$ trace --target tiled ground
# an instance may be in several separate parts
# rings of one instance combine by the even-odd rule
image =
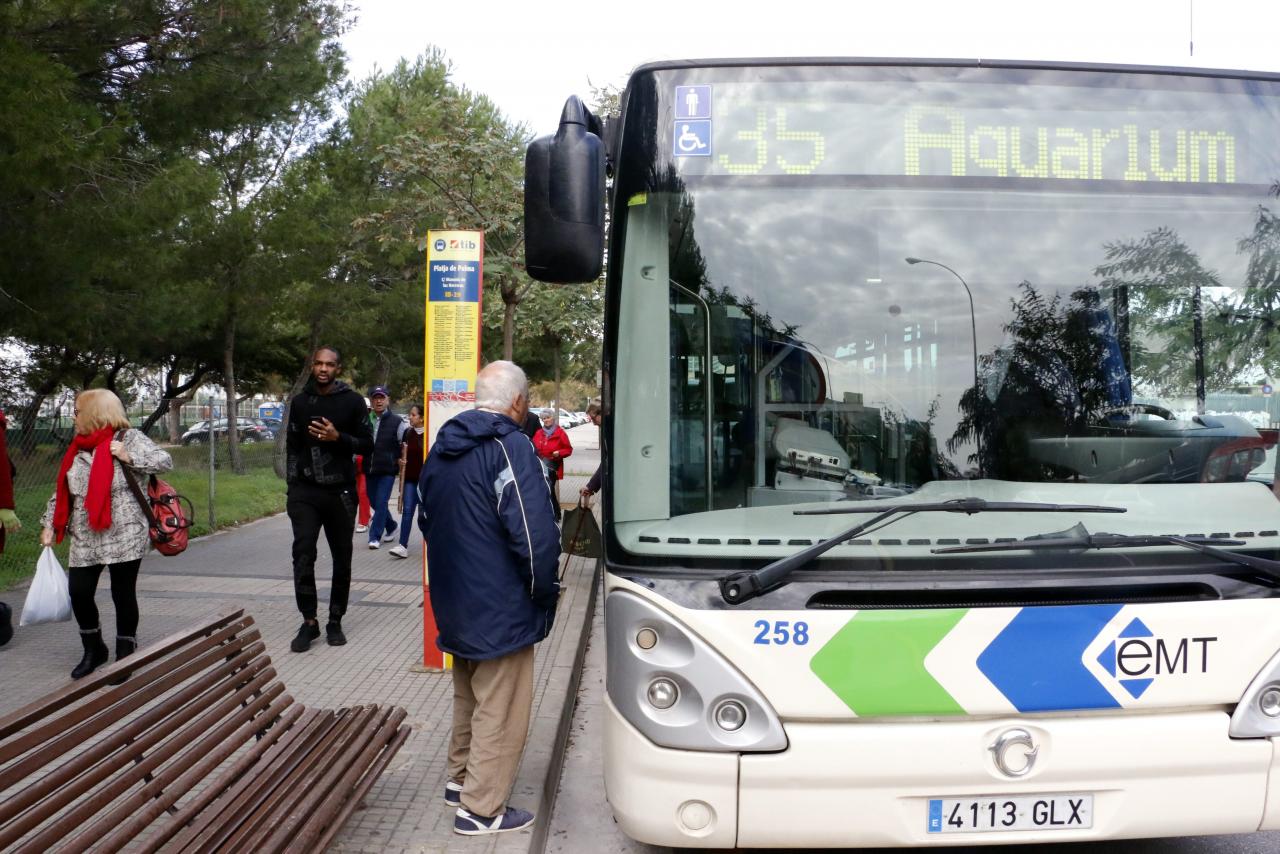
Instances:
[[[371,702],[403,705],[414,732],[368,797],[367,808],[356,812],[330,850],[370,852],[455,852],[527,851],[535,838],[529,831],[478,839],[454,836],[451,831],[452,816],[441,800],[451,698],[450,676],[414,669],[421,661],[423,641],[420,539],[408,560],[395,560],[385,550],[368,551],[357,534],[350,609],[343,621],[349,644],[336,649],[319,642],[306,654],[293,654],[287,648],[300,620],[294,604],[290,563],[290,532],[287,517],[279,516],[193,542],[187,552],[175,558],[148,556],[138,585],[141,610],[140,644],[162,638],[201,618],[236,605],[255,617],[283,682],[298,701],[311,706],[332,707]],[[513,803],[536,811],[544,802],[546,779],[554,753],[555,736],[569,696],[575,652],[582,641],[591,596],[594,562],[576,558],[568,562],[557,625],[551,637],[537,648],[534,720]],[[73,622],[20,628],[9,645],[0,650],[0,713],[13,710],[64,684],[81,651]],[[113,642],[113,611],[105,577],[97,595],[108,642]],[[322,604],[327,598],[328,555],[321,537],[319,571]],[[3,594],[18,615],[25,589]],[[579,488],[566,477],[566,488]]]

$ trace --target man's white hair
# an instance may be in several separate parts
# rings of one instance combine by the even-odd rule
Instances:
[[[513,362],[501,360],[489,363],[477,374],[475,407],[503,412],[512,407],[518,397],[528,397],[528,380],[523,370]]]

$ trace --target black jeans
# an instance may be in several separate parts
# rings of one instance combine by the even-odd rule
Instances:
[[[341,489],[327,489],[306,484],[294,483],[289,486],[286,507],[293,531],[292,556],[296,603],[304,619],[316,619],[318,603],[315,575],[318,534],[323,529],[333,560],[329,615],[330,620],[340,620],[347,608],[351,576],[352,544],[357,506],[354,486]]]
[[[80,630],[89,631],[99,627],[99,613],[94,600],[97,586],[104,566],[109,570],[111,582],[111,594],[116,613],[116,636],[135,637],[139,621],[139,610],[136,593],[136,585],[141,559],[119,563],[70,567],[68,583],[73,612]]]

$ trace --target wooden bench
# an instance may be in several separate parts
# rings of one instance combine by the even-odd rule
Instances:
[[[294,701],[278,678],[252,619],[238,610],[163,640],[0,719],[0,850],[21,852],[138,850],[152,851],[322,851],[356,808],[409,735],[402,708],[366,706],[337,710],[307,709]],[[130,675],[122,685],[109,685],[121,673]]]

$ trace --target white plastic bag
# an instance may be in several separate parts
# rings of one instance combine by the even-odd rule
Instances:
[[[21,627],[42,623],[68,621],[71,616],[71,604],[66,573],[51,548],[45,547],[38,561],[37,570],[27,595],[20,622]]]

